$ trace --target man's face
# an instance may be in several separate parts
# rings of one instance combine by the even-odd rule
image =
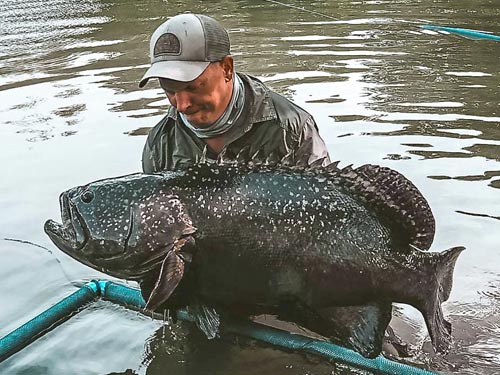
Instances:
[[[185,115],[192,125],[202,128],[208,126],[215,122],[222,114],[226,108],[231,98],[232,92],[232,58],[228,56],[219,62],[215,62],[210,64],[201,75],[194,80],[189,82],[176,81],[162,78],[159,78],[160,85],[165,92],[169,101],[177,110]]]

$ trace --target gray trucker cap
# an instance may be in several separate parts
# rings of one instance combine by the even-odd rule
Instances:
[[[196,79],[206,68],[212,62],[218,61],[230,54],[230,41],[226,30],[214,19],[205,15],[191,14],[181,14],[171,18],[159,26],[152,35],[150,43],[150,49],[151,65],[139,83],[139,87],[143,87],[148,82],[149,78],[164,78],[186,82]]]

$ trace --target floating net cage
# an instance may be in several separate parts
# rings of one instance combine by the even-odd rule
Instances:
[[[84,285],[73,293],[21,326],[0,339],[0,363],[25,347],[38,338],[80,311],[98,298],[102,298],[111,302],[137,309],[142,309],[146,306],[139,290],[107,280],[94,280]],[[315,355],[362,370],[377,374],[432,375],[437,375],[432,372],[387,359],[381,355],[373,359],[366,358],[356,352],[329,342],[291,333],[247,320],[230,320],[223,322],[223,330],[226,332],[254,339],[281,348]],[[186,310],[179,310],[176,315],[179,320],[193,320]]]

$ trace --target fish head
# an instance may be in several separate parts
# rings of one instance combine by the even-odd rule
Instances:
[[[49,219],[45,224],[45,231],[57,247],[67,254],[86,265],[115,277],[128,279],[141,280],[145,275],[159,266],[178,240],[195,232],[195,230],[180,198],[169,189],[169,174],[152,175],[135,174],[126,176],[101,180],[63,192],[60,196],[60,203],[62,224]]]

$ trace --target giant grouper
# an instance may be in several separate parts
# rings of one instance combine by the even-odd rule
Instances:
[[[105,179],[68,190],[60,195],[62,225],[48,219],[44,229],[58,248],[80,262],[115,277],[139,281],[148,310],[176,309],[187,306],[195,316],[198,326],[210,337],[217,335],[220,313],[253,316],[259,314],[276,314],[280,319],[293,322],[369,357],[380,354],[384,333],[390,321],[393,301],[412,305],[423,314],[434,349],[439,352],[447,351],[451,341],[451,325],[443,316],[441,304],[449,298],[455,261],[464,247],[456,247],[440,252],[428,252],[435,233],[434,218],[427,202],[415,186],[401,174],[388,168],[374,165],[339,168],[335,162],[323,168],[321,161],[307,167],[253,163],[199,163],[182,169],[154,174],[137,174]]]

